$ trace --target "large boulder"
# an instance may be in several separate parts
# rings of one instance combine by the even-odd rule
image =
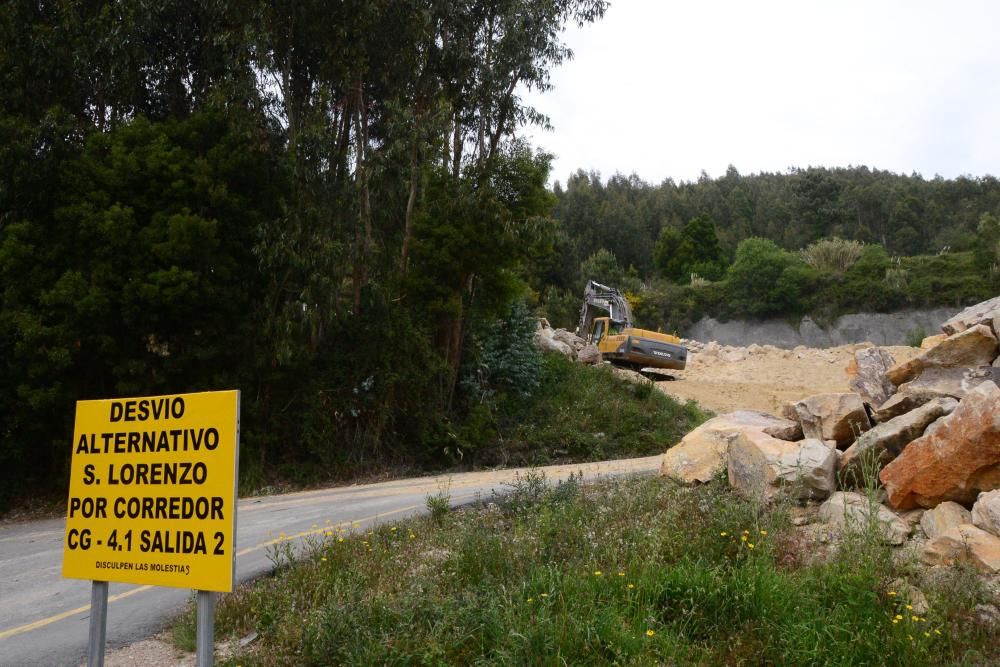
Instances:
[[[923,338],[920,344],[920,349],[925,350],[932,348],[944,340],[948,338],[948,334],[938,334]]]
[[[848,385],[850,389],[860,394],[864,401],[872,405],[881,405],[895,392],[895,385],[886,377],[886,372],[895,365],[895,360],[889,352],[877,347],[871,347],[858,350],[854,353],[854,359],[849,370],[854,371]]]
[[[588,343],[582,338],[564,329],[554,329],[552,336],[554,339],[567,345],[576,353],[583,349]]]
[[[998,348],[997,339],[990,327],[978,324],[949,337],[911,360],[890,368],[887,373],[888,378],[897,386],[912,380],[929,368],[964,368],[991,364],[996,357]]]
[[[728,479],[733,489],[745,497],[763,501],[771,500],[781,488],[785,487],[793,497],[801,499],[822,499],[828,497],[836,488],[836,465],[838,453],[818,440],[809,439],[796,443],[778,439],[760,432],[744,431],[730,446],[728,460]]]
[[[899,393],[927,392],[942,396],[950,396],[961,400],[972,389],[984,382],[992,382],[996,385],[1000,379],[1000,371],[991,366],[981,366],[972,368],[931,368],[924,371],[915,379],[900,386]]]
[[[884,506],[871,500],[861,493],[837,491],[820,506],[818,517],[822,522],[846,527],[855,530],[864,530],[871,520],[876,521],[881,538],[888,543],[898,545],[903,543],[910,534],[911,528],[906,522]]]
[[[659,474],[685,484],[708,482],[727,468],[727,457],[730,445],[745,431],[763,432],[766,427],[788,428],[792,422],[762,412],[743,410],[714,417],[687,434],[680,442],[665,453]]]
[[[540,349],[544,351],[558,352],[572,359],[574,356],[574,351],[571,346],[554,338],[552,328],[538,328],[534,334],[533,340],[535,345]]]
[[[592,344],[588,344],[581,348],[577,354],[576,360],[581,363],[588,364],[596,364],[602,362],[602,356],[596,345]]]
[[[887,491],[889,503],[895,508],[933,507],[947,500],[971,505],[979,492],[1000,488],[1000,387],[991,382],[985,382],[968,393],[951,414],[941,418],[928,427],[923,436],[911,442],[902,453],[882,470],[879,476]]]
[[[860,396],[852,392],[846,393],[832,393],[815,395],[794,403],[792,409],[802,427],[804,437],[836,441],[839,448],[846,448],[861,433],[871,428],[871,423]]]
[[[921,435],[930,424],[939,418],[952,412],[959,402],[951,398],[936,398],[913,410],[888,421],[877,425],[860,436],[857,441],[845,451],[840,462],[840,470],[844,479],[861,483],[865,466],[872,466],[876,472],[898,456],[909,443]]]
[[[957,563],[966,563],[985,573],[994,573],[1000,571],[1000,538],[985,531],[971,524],[963,524],[931,540],[924,548],[921,560],[930,565],[953,565]]]
[[[908,389],[904,391],[899,391],[873,411],[872,416],[877,423],[883,423],[917,408],[930,401],[943,395],[932,390],[919,389]],[[950,397],[950,394],[942,394],[946,397]]]
[[[954,334],[982,324],[992,324],[1000,315],[1000,296],[991,299],[974,305],[967,308],[951,318],[941,325],[941,329],[948,334]],[[995,333],[1000,333],[994,329]]]
[[[959,399],[965,396],[963,382],[967,368],[959,367],[953,368],[930,368],[925,370],[918,376],[911,380],[900,385],[898,391],[903,394],[922,393],[929,393],[940,397],[948,396]]]
[[[1000,536],[1000,490],[994,490],[980,494],[972,509],[970,522],[976,526],[996,536]]]
[[[963,524],[968,524],[973,522],[971,513],[962,506],[957,503],[946,501],[936,507],[924,512],[920,520],[921,527],[928,538],[934,539],[952,529],[957,528]]]

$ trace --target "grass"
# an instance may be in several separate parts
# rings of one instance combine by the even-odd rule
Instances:
[[[677,442],[688,432],[707,419],[707,415],[694,402],[680,403],[657,390],[651,382],[633,383],[618,377],[608,365],[593,367],[575,363],[559,354],[548,354],[544,356],[540,388],[527,398],[510,397],[498,407],[496,437],[487,449],[477,453],[476,462],[484,464],[519,464],[539,465],[557,462],[582,462],[658,454]]]
[[[277,574],[221,598],[216,615],[217,636],[237,638],[258,632],[258,640],[226,660],[229,665],[498,665],[631,664],[924,665],[996,663],[1000,632],[977,623],[969,609],[986,598],[978,577],[961,569],[926,578],[864,530],[846,535],[831,558],[815,563],[784,506],[768,512],[733,495],[722,481],[689,490],[657,478],[620,480],[587,487],[572,481],[548,490],[531,474],[512,487],[511,494],[477,508],[385,526],[368,533],[332,536],[314,544],[302,560],[293,563],[289,545],[272,552]],[[925,616],[915,616],[887,582],[906,576],[924,590],[932,607]],[[175,625],[175,635],[185,643],[193,637],[194,614],[189,612]]]

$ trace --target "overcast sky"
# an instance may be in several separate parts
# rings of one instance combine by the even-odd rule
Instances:
[[[866,165],[897,172],[944,176],[1000,174],[1000,2],[949,1],[831,0],[826,1],[614,0],[603,21],[579,29],[570,26],[563,37],[576,56],[553,72],[554,89],[540,96],[529,92],[524,99],[551,118],[553,131],[526,130],[531,142],[557,155],[551,180],[563,181],[578,168],[600,171],[605,178],[617,172],[635,173],[648,182],[695,180],[703,170],[715,178],[731,163],[742,173],[785,171],[790,167]]]

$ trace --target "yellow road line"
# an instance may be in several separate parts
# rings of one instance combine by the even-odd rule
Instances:
[[[0,632],[0,640],[40,628],[67,618],[90,610],[90,604]],[[272,540],[238,551],[235,556],[239,557],[292,538],[322,533],[331,530],[331,525],[326,527],[301,532],[291,536]],[[422,506],[418,504],[380,513],[349,521],[343,521],[336,525],[341,526],[364,522],[413,510]],[[153,588],[150,584],[134,588],[108,598],[108,603],[114,602]]]
[[[361,519],[347,520],[338,523],[304,531],[284,537],[280,537],[275,539],[260,543],[254,546],[245,548],[237,552],[235,556],[239,557],[247,554],[290,539],[323,533],[338,527],[348,526],[355,522],[359,523],[416,509],[422,506],[418,504],[417,504],[365,517]]]
[[[90,609],[90,604],[24,625],[0,632],[0,640],[39,628],[80,613],[88,612]],[[150,584],[134,588],[108,598],[109,603],[126,598],[143,591],[153,588]]]

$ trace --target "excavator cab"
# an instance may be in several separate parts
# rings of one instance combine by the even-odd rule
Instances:
[[[593,320],[588,342],[599,346],[607,331],[609,318],[605,317],[603,318],[596,318]]]

